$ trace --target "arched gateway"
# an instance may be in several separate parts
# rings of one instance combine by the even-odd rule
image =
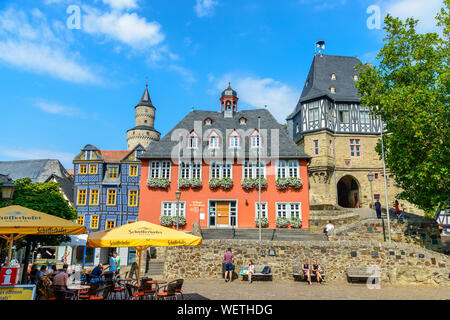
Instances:
[[[338,193],[338,204],[343,207],[352,208],[359,208],[360,198],[359,184],[357,180],[352,176],[346,175],[339,180],[337,185]]]

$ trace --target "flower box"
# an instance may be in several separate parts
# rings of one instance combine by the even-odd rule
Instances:
[[[160,216],[160,223],[162,226],[166,226],[167,227],[172,225],[172,217],[170,216]]]
[[[262,218],[257,218],[255,219],[255,223],[256,227],[259,227],[259,223],[261,219],[261,227],[267,227],[268,225],[268,219],[265,217],[260,217]]]
[[[276,222],[276,226],[279,228],[287,228],[289,224],[289,220],[287,218],[281,217],[277,217]]]
[[[170,183],[169,179],[163,178],[149,178],[147,181],[147,185],[151,188],[160,188],[167,189],[170,184]]]

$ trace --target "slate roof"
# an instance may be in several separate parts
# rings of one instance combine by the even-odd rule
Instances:
[[[146,84],[146,87],[144,92],[137,106],[146,106],[153,107],[155,108],[152,103],[149,93],[148,88],[148,84]]]
[[[71,203],[74,203],[74,180],[72,176],[70,176],[66,178],[62,178],[57,175],[53,174],[46,180],[48,181],[52,181],[50,180],[55,179],[58,184],[60,185],[63,192],[67,197]]]
[[[255,109],[235,112],[231,118],[224,118],[223,112],[193,110],[188,114],[167,134],[159,141],[153,141],[148,147],[146,152],[139,157],[141,159],[171,159],[173,149],[176,156],[179,152],[173,148],[178,145],[178,141],[171,141],[172,134],[177,130],[184,129],[184,134],[189,134],[194,128],[194,122],[199,121],[201,126],[202,136],[204,136],[206,131],[215,130],[219,136],[226,138],[226,144],[220,139],[220,145],[222,149],[222,153],[225,157],[228,152],[235,152],[228,145],[228,141],[227,130],[240,129],[245,131],[249,130],[253,131],[258,128],[258,116],[261,117],[262,149],[265,150],[264,139],[264,129],[267,129],[267,155],[272,156],[271,143],[271,129],[279,129],[279,158],[305,158],[309,160],[310,156],[304,153],[294,142],[289,136],[285,127],[279,124],[269,111],[265,109]],[[245,142],[245,149],[243,155],[247,158],[256,154],[256,148],[250,148],[248,135]],[[197,150],[208,150],[207,143],[208,139],[204,139],[202,143],[202,149]],[[193,150],[188,150],[187,154],[182,154],[181,157],[188,157],[193,156]],[[246,125],[241,125],[239,119],[243,117],[247,119]],[[205,125],[204,120],[208,118],[212,120],[212,125]],[[261,158],[265,158],[262,153]],[[196,132],[201,138],[200,133]]]
[[[286,119],[292,119],[300,109],[301,103],[312,100],[325,97],[335,102],[359,102],[360,96],[355,85],[354,74],[359,76],[359,72],[354,67],[362,62],[358,58],[354,57],[327,55],[316,55],[313,60],[301,96],[294,112],[289,115]],[[336,76],[336,80],[330,79],[333,72]],[[330,92],[331,87],[336,89],[335,93]]]
[[[40,159],[38,160],[32,160],[10,161],[0,161],[0,174],[8,175],[11,179],[15,180],[23,178],[28,177],[34,182],[45,182],[53,174],[57,175],[60,177],[68,177],[69,175],[59,160],[47,159]]]

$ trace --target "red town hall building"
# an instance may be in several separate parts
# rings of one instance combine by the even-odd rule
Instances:
[[[180,230],[192,230],[192,224],[197,221],[201,228],[257,228],[259,223],[257,218],[261,217],[261,226],[271,228],[283,227],[292,228],[308,228],[309,212],[309,199],[307,165],[310,157],[299,148],[289,136],[285,127],[279,124],[267,109],[258,109],[238,111],[238,95],[230,86],[222,92],[220,100],[220,112],[193,110],[188,114],[165,136],[159,141],[153,141],[139,158],[142,162],[142,170],[140,186],[139,219],[162,225],[175,227],[177,219]],[[177,190],[181,191],[179,201],[175,198]],[[261,194],[260,207],[259,211],[259,194]]]

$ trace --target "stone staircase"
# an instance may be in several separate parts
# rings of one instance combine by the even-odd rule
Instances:
[[[309,230],[301,229],[269,229],[265,228],[261,230],[261,240],[284,241],[308,241],[312,240],[327,241],[326,235],[319,233],[310,233]],[[207,240],[217,239],[254,240],[259,240],[259,229],[255,228],[248,229],[242,228],[237,229],[225,228],[205,228],[201,230],[202,239]]]
[[[148,265],[148,269],[146,274],[151,275],[149,276],[156,275],[162,275],[164,271],[164,268],[165,260],[157,259],[159,260],[150,260]]]

